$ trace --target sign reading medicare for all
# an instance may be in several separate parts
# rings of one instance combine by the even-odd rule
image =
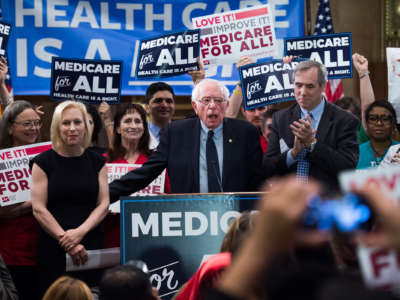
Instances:
[[[294,100],[293,70],[298,63],[299,62],[293,61],[289,64],[282,63],[282,60],[273,60],[247,65],[240,68],[240,74],[242,85],[244,109],[249,110],[258,107],[281,102]]]
[[[106,1],[90,0],[85,1],[73,0],[8,0],[2,2],[3,20],[11,24],[12,29],[8,45],[9,62],[14,93],[20,95],[49,95],[51,64],[52,56],[68,58],[115,60],[122,60],[124,64],[122,79],[122,95],[143,95],[152,80],[134,80],[140,40],[159,35],[182,31],[192,28],[192,18],[220,13],[247,7],[269,4],[274,19],[277,41],[283,53],[283,38],[290,36],[302,36],[304,20],[304,0],[231,0],[223,1],[205,0],[201,1],[189,0],[134,0],[110,0]],[[235,66],[231,64],[220,67],[212,67],[207,70],[207,76],[216,78],[233,87],[238,82],[239,76]],[[189,74],[167,79],[177,95],[190,94],[193,86]]]
[[[9,24],[2,22],[0,22],[0,55],[5,56],[6,54],[6,52],[8,40],[10,33],[11,27]]]
[[[76,60],[53,57],[52,67],[51,86],[50,96],[52,100],[61,101],[68,99],[95,104],[99,104],[104,101],[110,104],[118,104],[120,99],[120,75],[122,68],[122,62],[114,61],[84,60]]]
[[[317,61],[325,65],[328,71],[328,79],[351,78],[352,76],[352,44],[351,33],[337,33],[339,34],[317,35],[307,37],[295,38],[289,38],[285,39],[285,55],[290,56],[290,55],[297,56],[304,59],[308,59]]]
[[[198,70],[198,65],[196,59],[199,55],[200,34],[200,30],[191,30],[157,37],[150,39],[142,40],[140,43],[140,51],[138,57],[138,67],[136,70],[136,78],[152,78],[169,77],[184,74],[190,71]]]

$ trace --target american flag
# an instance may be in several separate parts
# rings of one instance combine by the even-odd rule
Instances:
[[[333,26],[331,13],[329,0],[319,0],[319,7],[317,15],[316,20],[314,31],[314,35],[326,34],[330,34],[335,32]],[[342,83],[340,79],[330,79],[327,83],[325,91],[326,97],[329,102],[334,102],[342,97],[343,97],[343,88]]]

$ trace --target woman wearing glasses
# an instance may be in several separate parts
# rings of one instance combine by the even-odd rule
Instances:
[[[31,200],[26,202],[5,207],[0,207],[0,253],[3,257],[7,266],[9,269],[21,299],[35,299],[31,296],[35,291],[37,238],[39,226],[32,214],[32,209]],[[0,149],[4,149],[14,147],[32,144],[37,142],[40,133],[41,121],[32,104],[23,100],[19,100],[9,104],[0,119]]]
[[[357,165],[357,169],[365,169],[379,166],[388,151],[388,148],[399,143],[397,141],[391,140],[396,127],[396,112],[390,102],[382,100],[377,100],[370,104],[366,109],[364,114],[368,135],[370,139],[368,142],[364,143],[359,146],[360,152],[359,160]]]

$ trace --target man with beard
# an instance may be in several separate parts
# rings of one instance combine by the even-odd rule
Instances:
[[[145,99],[146,103],[145,108],[150,117],[149,126],[149,130],[151,137],[151,143],[150,148],[152,149],[156,148],[159,142],[160,138],[160,133],[161,129],[165,128],[172,119],[175,109],[175,96],[173,90],[171,86],[163,82],[156,82],[149,86],[146,92]]]
[[[368,106],[365,111],[365,121],[367,128],[367,130],[370,140],[360,145],[360,157],[357,165],[357,169],[364,169],[378,166],[385,156],[389,148],[394,145],[399,143],[393,140],[392,139],[392,135],[395,129],[396,123],[396,113],[391,103],[384,100],[377,100]]]

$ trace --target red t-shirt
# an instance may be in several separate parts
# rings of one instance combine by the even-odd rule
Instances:
[[[260,142],[263,154],[266,152],[268,145],[268,144],[263,135],[260,132]]]

